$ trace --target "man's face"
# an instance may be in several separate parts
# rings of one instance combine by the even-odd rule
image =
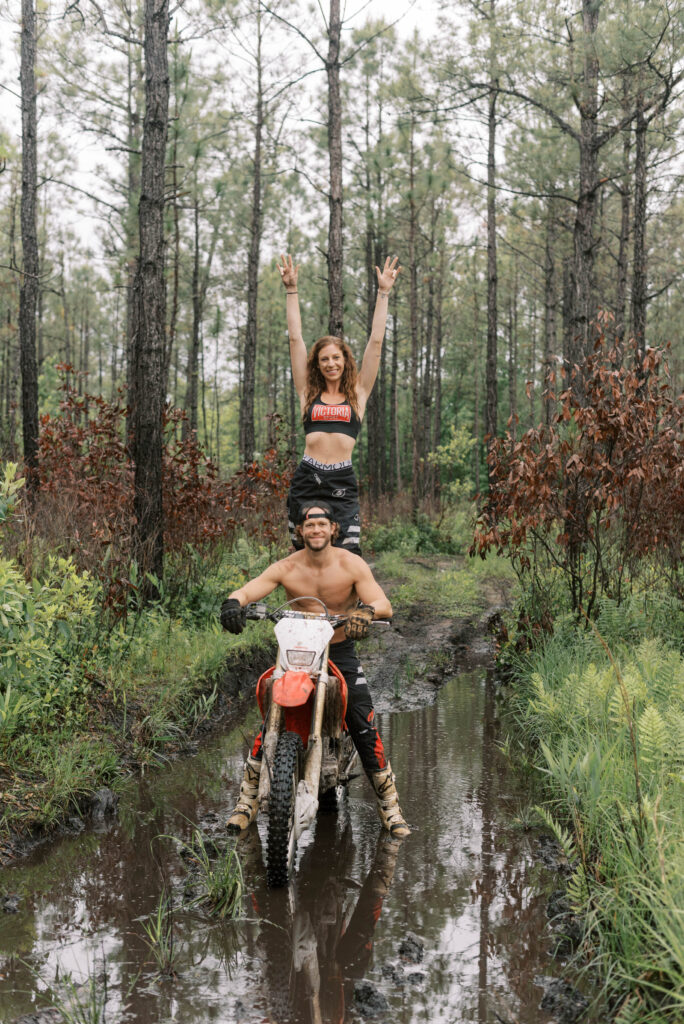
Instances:
[[[322,509],[313,508],[307,513],[307,517],[299,527],[304,545],[312,551],[319,551],[324,549],[332,542],[333,530],[332,524]]]

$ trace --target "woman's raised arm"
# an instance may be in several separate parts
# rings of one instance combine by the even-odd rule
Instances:
[[[377,377],[386,326],[388,308],[389,294],[402,268],[398,264],[398,257],[391,259],[387,257],[382,271],[376,266],[378,289],[370,337],[365,350],[358,380],[358,396],[362,414]]]
[[[293,264],[292,257],[288,253],[287,258],[282,254],[280,258],[282,262],[277,264],[281,279],[286,291],[286,305],[287,325],[289,337],[291,363],[294,387],[302,403],[306,394],[307,374],[307,355],[306,348],[302,333],[297,284],[298,278],[299,266]]]

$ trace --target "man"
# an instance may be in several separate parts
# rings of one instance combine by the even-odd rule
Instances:
[[[304,504],[301,508],[297,528],[304,545],[302,549],[273,564],[260,575],[232,593],[221,609],[221,622],[224,628],[234,633],[241,633],[246,621],[245,606],[266,596],[279,585],[283,586],[289,599],[310,596],[323,601],[332,613],[349,613],[347,624],[336,629],[330,648],[330,657],[344,675],[348,689],[346,724],[376,794],[382,825],[395,837],[407,836],[411,832],[402,816],[392,772],[374,719],[375,715],[369,688],[355,650],[354,641],[367,636],[370,623],[374,618],[388,618],[392,616],[391,604],[361,557],[333,544],[338,528],[329,505],[324,502]],[[238,803],[227,824],[228,831],[238,832],[245,829],[255,819],[258,808],[258,789],[262,758],[260,733],[246,762]],[[319,612],[321,606],[315,602],[300,601],[301,610]]]

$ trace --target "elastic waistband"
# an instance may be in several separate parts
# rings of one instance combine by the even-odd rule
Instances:
[[[312,457],[305,454],[302,458],[302,462],[323,471],[336,471],[353,467],[352,466],[352,460],[346,460],[330,464],[322,463]]]

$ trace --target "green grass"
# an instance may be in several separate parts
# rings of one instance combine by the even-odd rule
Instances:
[[[175,941],[174,919],[172,897],[168,892],[162,890],[155,909],[142,923],[144,941],[154,961],[158,974],[169,977],[175,976],[175,970],[178,954]]]
[[[439,615],[470,618],[482,613],[492,602],[488,594],[488,586],[493,587],[496,593],[506,590],[511,591],[515,584],[515,576],[508,563],[493,556],[484,561],[479,559],[440,560],[439,556],[415,556],[412,560],[398,552],[387,552],[378,556],[376,564],[378,577],[397,582],[392,588],[392,603],[397,611],[420,605],[437,608]]]
[[[3,793],[0,836],[50,828],[102,786],[115,783],[122,771],[159,763],[211,716],[218,693],[218,682],[229,664],[266,648],[271,634],[267,623],[251,624],[239,638],[222,632],[217,617],[221,601],[245,576],[259,572],[269,555],[242,542],[218,564],[212,555],[202,569],[195,552],[185,566],[178,562],[170,568],[166,592],[161,603],[129,615],[125,621],[108,622],[98,603],[98,584],[87,576],[79,576],[71,562],[49,561],[46,576],[27,584],[17,566],[9,561],[1,562],[0,595],[6,606],[7,627],[0,634],[0,667],[4,668],[0,691],[0,789]]]
[[[207,908],[211,914],[219,917],[232,919],[242,915],[242,899],[244,892],[244,882],[241,863],[235,847],[231,844],[220,849],[207,840],[200,830],[196,828],[189,843],[181,844],[184,858],[191,866],[193,886],[200,891],[193,898],[191,902]]]
[[[543,777],[546,801],[541,810],[575,868],[568,889],[573,908],[586,922],[583,952],[602,975],[610,1004],[618,1007],[617,1021],[644,1024],[673,1024],[681,1020],[684,1003],[684,665],[679,636],[658,637],[653,628],[664,620],[657,593],[619,607],[605,604],[595,628],[580,628],[565,619],[558,623],[555,634],[518,664],[518,675],[508,699],[526,743],[527,754]]]

